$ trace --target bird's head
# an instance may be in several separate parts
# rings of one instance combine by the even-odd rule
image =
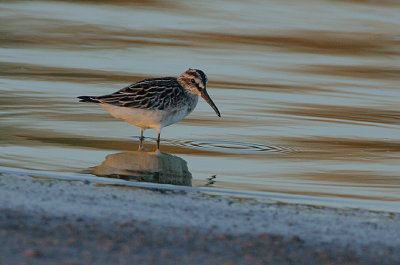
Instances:
[[[196,95],[200,95],[214,110],[219,117],[221,116],[219,111],[218,109],[208,94],[206,89],[208,80],[207,77],[203,71],[195,69],[190,69],[189,67],[189,69],[178,77],[178,81],[182,87],[188,91],[190,93]]]

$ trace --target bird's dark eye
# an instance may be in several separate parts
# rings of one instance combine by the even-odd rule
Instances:
[[[193,83],[194,85],[195,81],[194,79],[193,79],[191,79],[191,83]]]

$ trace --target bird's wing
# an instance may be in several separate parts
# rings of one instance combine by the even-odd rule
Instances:
[[[150,79],[140,81],[124,88],[112,94],[97,97],[93,98],[101,103],[110,104],[122,107],[129,107],[152,110],[157,109],[161,110],[177,104],[183,93],[183,90],[175,78],[171,77],[166,77],[168,78]]]

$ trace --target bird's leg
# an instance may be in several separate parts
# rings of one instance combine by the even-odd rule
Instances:
[[[159,150],[160,146],[160,135],[161,129],[158,129],[158,134],[157,139],[156,150]]]
[[[142,150],[143,148],[143,143],[144,137],[143,136],[144,130],[145,129],[141,128],[141,133],[140,137],[139,150]]]

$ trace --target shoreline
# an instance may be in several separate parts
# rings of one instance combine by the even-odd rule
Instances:
[[[127,181],[123,179],[98,176],[88,174],[61,172],[46,171],[38,170],[20,169],[0,166],[0,174],[7,174],[23,176],[36,176],[40,179],[44,179],[66,181],[79,181],[104,184],[137,188],[152,189],[156,189],[169,191],[196,192],[232,197],[246,197],[259,200],[281,203],[304,205],[319,207],[323,207],[345,209],[360,209],[369,211],[386,212],[400,213],[399,203],[397,201],[385,200],[372,200],[357,198],[348,198],[313,196],[286,193],[272,192],[265,192],[242,190],[227,189],[212,187],[163,184],[153,182],[139,181]]]
[[[133,263],[157,263],[172,264],[176,262],[196,264],[219,264],[223,263],[242,264],[266,263],[283,264],[323,264],[332,263],[395,264],[400,258],[400,213],[380,212],[357,209],[344,209],[272,202],[264,199],[235,198],[230,196],[206,194],[202,192],[141,188],[96,183],[88,181],[69,181],[35,177],[20,174],[2,173],[0,177],[0,243],[7,247],[0,259],[0,263],[30,263],[37,264],[64,263]]]

